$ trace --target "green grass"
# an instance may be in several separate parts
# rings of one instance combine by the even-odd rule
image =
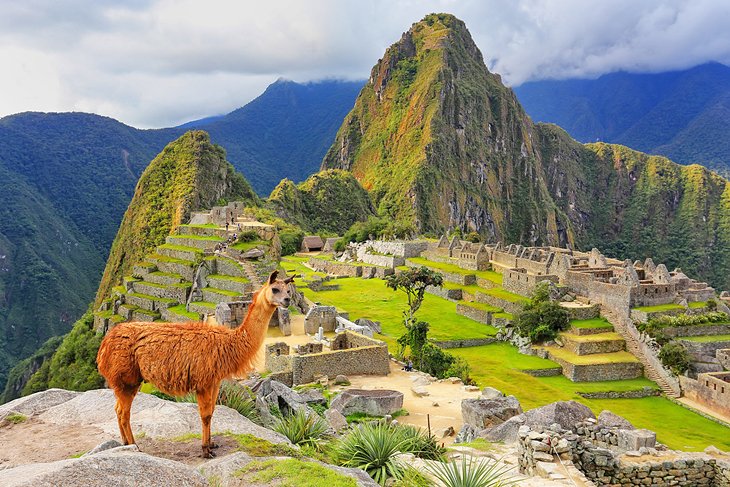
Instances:
[[[559,367],[559,364],[552,361],[535,356],[520,354],[516,348],[507,343],[501,342],[488,345],[473,347],[453,349],[448,350],[455,355],[463,358],[477,366],[479,370],[488,370],[503,367],[508,370],[518,371],[523,370],[532,370]],[[521,372],[519,375],[524,376]]]
[[[698,302],[690,302],[688,303],[688,307],[691,309],[703,308],[707,306],[707,302],[705,301],[700,301]]]
[[[259,246],[268,246],[269,242],[261,240],[253,240],[255,241],[243,242],[238,242],[230,246],[230,248],[241,251],[247,251]]]
[[[181,245],[165,243],[157,248],[163,248],[173,250],[185,251],[194,252],[197,254],[201,254],[203,253],[202,249],[198,249],[198,248]]]
[[[685,309],[678,304],[672,303],[667,304],[650,306],[643,306],[634,308],[635,310],[642,311],[648,313],[666,311],[676,310],[680,310]]]
[[[159,254],[153,254],[148,258],[159,262],[172,263],[184,265],[191,267],[196,263],[188,260],[181,259]]]
[[[184,224],[180,225],[180,227],[187,228],[198,228],[213,229],[220,228],[219,226],[215,224],[210,223],[208,224]]]
[[[577,355],[563,348],[553,347],[540,347],[549,349],[550,353],[557,358],[576,365],[604,364],[615,363],[635,363],[639,361],[635,356],[628,352],[624,351],[609,353],[604,353],[585,355]]]
[[[217,243],[225,241],[223,238],[214,236],[208,236],[190,235],[186,234],[184,235],[171,235],[168,237],[174,240],[182,239],[186,239],[204,241],[208,241],[212,242]]]
[[[381,322],[384,334],[397,339],[405,330],[402,323],[402,311],[408,308],[405,293],[396,292],[386,287],[385,281],[379,279],[343,278],[331,281],[340,285],[340,289],[334,290],[315,292],[307,288],[300,289],[311,300],[349,311],[351,321],[361,317]],[[456,304],[440,297],[427,294],[421,308],[417,314],[418,318],[430,324],[429,337],[435,340],[454,340],[470,338],[482,338],[496,335],[496,328],[479,323],[456,313]],[[302,273],[301,265],[294,269],[297,274]]]
[[[201,319],[197,313],[193,313],[186,310],[186,306],[183,304],[179,304],[179,305],[168,308],[170,312],[171,312],[180,316],[183,316],[190,319],[197,320]]]
[[[505,300],[506,301],[514,303],[526,303],[529,299],[501,288],[483,289],[480,288],[478,292]]]
[[[168,298],[157,297],[150,295],[139,293],[127,293],[127,296],[132,296],[144,299],[170,304],[174,303],[178,303],[178,301],[174,299]]]
[[[8,414],[4,419],[9,422],[13,424],[19,424],[25,422],[28,418],[27,416],[22,414],[13,412],[13,413]]]
[[[210,302],[206,301],[194,301],[195,304],[198,305],[214,310],[217,304],[217,303]]]
[[[609,328],[613,330],[613,325],[603,318],[591,318],[593,319],[575,320],[570,320],[570,326],[579,329]]]
[[[274,485],[281,487],[319,487],[323,485],[330,487],[357,487],[357,483],[354,478],[348,477],[316,463],[293,458],[286,459],[272,459],[264,461],[254,461],[234,473],[235,477],[240,477],[247,482],[253,482],[257,484]]]
[[[203,289],[206,290],[213,292],[217,294],[223,295],[231,297],[238,297],[242,294],[238,292],[221,289],[211,287],[207,287]]]
[[[622,336],[615,332],[611,331],[611,332],[602,333],[586,335],[578,335],[570,333],[560,333],[560,336],[568,340],[575,342],[593,342],[610,341],[623,340]]]
[[[444,272],[455,273],[462,275],[476,275],[476,276],[490,281],[500,285],[502,284],[502,274],[491,270],[477,271],[464,269],[455,264],[432,261],[421,257],[415,257],[407,259],[414,264],[421,266],[426,266],[436,270],[440,270]]]
[[[459,302],[456,304],[460,304],[469,307],[485,311],[493,312],[494,313],[498,313],[502,311],[502,309],[485,303],[475,302]]]
[[[708,335],[685,337],[678,337],[679,340],[689,341],[703,343],[717,342],[721,342],[730,341],[730,334],[726,334],[724,335]]]

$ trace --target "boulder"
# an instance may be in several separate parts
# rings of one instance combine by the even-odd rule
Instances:
[[[28,416],[39,414],[53,407],[70,400],[81,394],[80,392],[76,392],[59,389],[49,389],[16,399],[0,406],[0,419],[4,418],[9,412],[14,412]]]
[[[481,398],[484,399],[495,399],[500,398],[506,396],[502,392],[494,388],[490,387],[485,387],[482,391]]]
[[[429,391],[423,386],[412,385],[411,388],[412,393],[417,397],[425,397],[430,395]]]
[[[503,423],[509,419],[523,412],[518,400],[513,396],[507,397],[500,397],[493,399],[464,399],[461,403],[461,409],[463,421],[480,429],[492,427]]]
[[[633,425],[626,419],[608,410],[603,410],[599,415],[597,419],[597,425],[602,428],[612,428],[627,429],[631,430],[635,429]]]
[[[340,433],[340,432],[348,427],[347,419],[345,417],[340,411],[336,409],[330,408],[325,411],[324,415],[326,420],[328,424],[336,433]]]
[[[460,430],[456,436],[454,442],[455,444],[462,443],[467,443],[472,441],[479,436],[481,430],[472,425],[464,423]]]
[[[268,410],[275,406],[285,416],[303,409],[313,412],[307,404],[307,399],[297,392],[278,381],[267,378],[261,380],[251,388],[253,392],[262,399]]]
[[[403,408],[403,393],[392,390],[383,390],[379,389],[375,390],[347,389],[335,397],[331,403],[331,408],[336,409],[346,416],[355,413],[364,413],[373,416],[384,416],[393,413]]]
[[[50,463],[40,463],[24,465],[0,471],[0,485],[7,487],[36,487],[67,486],[106,487],[110,485],[132,485],[198,487],[208,487],[208,481],[195,470],[181,463],[130,450],[128,447],[121,447],[74,459],[62,460]]]
[[[321,391],[317,389],[312,388],[308,388],[300,391],[299,392],[300,397],[308,404],[314,404],[327,405],[327,400]]]
[[[643,448],[654,448],[656,444],[656,433],[652,431],[644,429],[634,429],[630,430],[619,430],[618,435],[618,448],[625,450],[640,450]]]
[[[201,433],[201,423],[197,404],[167,401],[145,393],[139,393],[134,400],[131,411],[131,425],[134,432],[144,431],[150,437],[170,438],[192,433]],[[84,392],[67,401],[50,408],[38,415],[38,419],[48,424],[67,425],[88,425],[97,427],[115,438],[119,435],[117,420],[114,408],[115,398],[111,390],[103,389]],[[231,408],[219,405],[215,408],[211,428],[212,432],[222,432],[229,431],[235,434],[250,434],[274,443],[290,443],[284,436],[257,425]]]
[[[355,323],[360,326],[366,326],[371,329],[375,333],[382,333],[382,328],[380,322],[374,321],[364,318],[360,318],[355,321]]]
[[[264,256],[265,254],[263,250],[256,248],[254,248],[242,253],[241,256],[242,259],[257,259]]]
[[[350,383],[349,379],[344,375],[340,374],[335,377],[334,382],[335,385],[349,385]]]
[[[589,419],[595,420],[595,416],[588,407],[575,401],[560,401],[538,408],[534,409],[513,417],[501,424],[490,429],[482,435],[489,441],[498,441],[508,443],[518,440],[518,431],[520,426],[525,425],[532,427],[547,427],[556,424],[564,429],[574,431],[576,423]]]

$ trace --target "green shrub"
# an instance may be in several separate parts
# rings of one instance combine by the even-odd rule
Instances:
[[[479,458],[464,455],[458,460],[453,460],[445,463],[439,462],[430,463],[425,467],[445,487],[504,487],[516,484],[518,480],[509,475],[511,467],[503,466],[493,459]]]
[[[481,241],[481,237],[478,232],[471,231],[473,232],[469,232],[465,237],[465,241],[466,240],[472,243],[480,243]]]
[[[238,236],[237,239],[238,242],[251,242],[259,239],[258,233],[256,231],[252,230],[242,231]]]
[[[730,321],[730,317],[726,313],[714,311],[711,311],[706,313],[695,315],[684,314],[672,316],[673,315],[665,315],[654,317],[644,323],[637,323],[636,325],[638,330],[646,333],[654,338],[660,343],[665,343],[669,340],[663,334],[662,329],[669,327],[677,327],[694,326],[712,323],[721,323]]]
[[[529,337],[532,342],[543,342],[555,339],[558,333],[569,327],[569,316],[567,311],[556,302],[551,300],[549,296],[549,285],[545,281],[536,286],[530,301],[524,305],[523,310],[516,316],[515,323],[517,331],[521,336]]]
[[[444,447],[440,446],[437,440],[434,436],[430,435],[424,430],[416,426],[403,424],[398,426],[398,429],[403,438],[409,442],[409,452],[421,458],[428,460],[442,460],[446,450]]]
[[[328,428],[327,423],[318,415],[309,415],[306,410],[303,408],[283,418],[275,425],[274,430],[288,438],[294,445],[316,445],[322,438],[325,434]]]
[[[689,355],[686,348],[681,344],[677,342],[669,342],[662,347],[658,355],[663,365],[671,370],[676,375],[681,375],[689,369],[690,363]]]

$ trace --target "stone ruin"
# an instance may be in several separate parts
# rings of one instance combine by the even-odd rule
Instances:
[[[288,346],[282,342],[266,345],[266,367],[271,373],[271,377],[290,386],[309,383],[322,376],[334,377],[338,375],[388,375],[390,364],[387,345],[383,342],[346,330],[334,337],[327,348],[322,342],[299,345],[293,354]]]

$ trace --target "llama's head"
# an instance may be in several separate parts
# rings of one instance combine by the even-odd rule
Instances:
[[[287,308],[290,304],[291,300],[291,294],[289,286],[289,283],[293,282],[294,278],[293,276],[283,280],[276,279],[279,271],[275,270],[270,275],[266,284],[262,289],[263,297],[270,303],[276,306]]]

